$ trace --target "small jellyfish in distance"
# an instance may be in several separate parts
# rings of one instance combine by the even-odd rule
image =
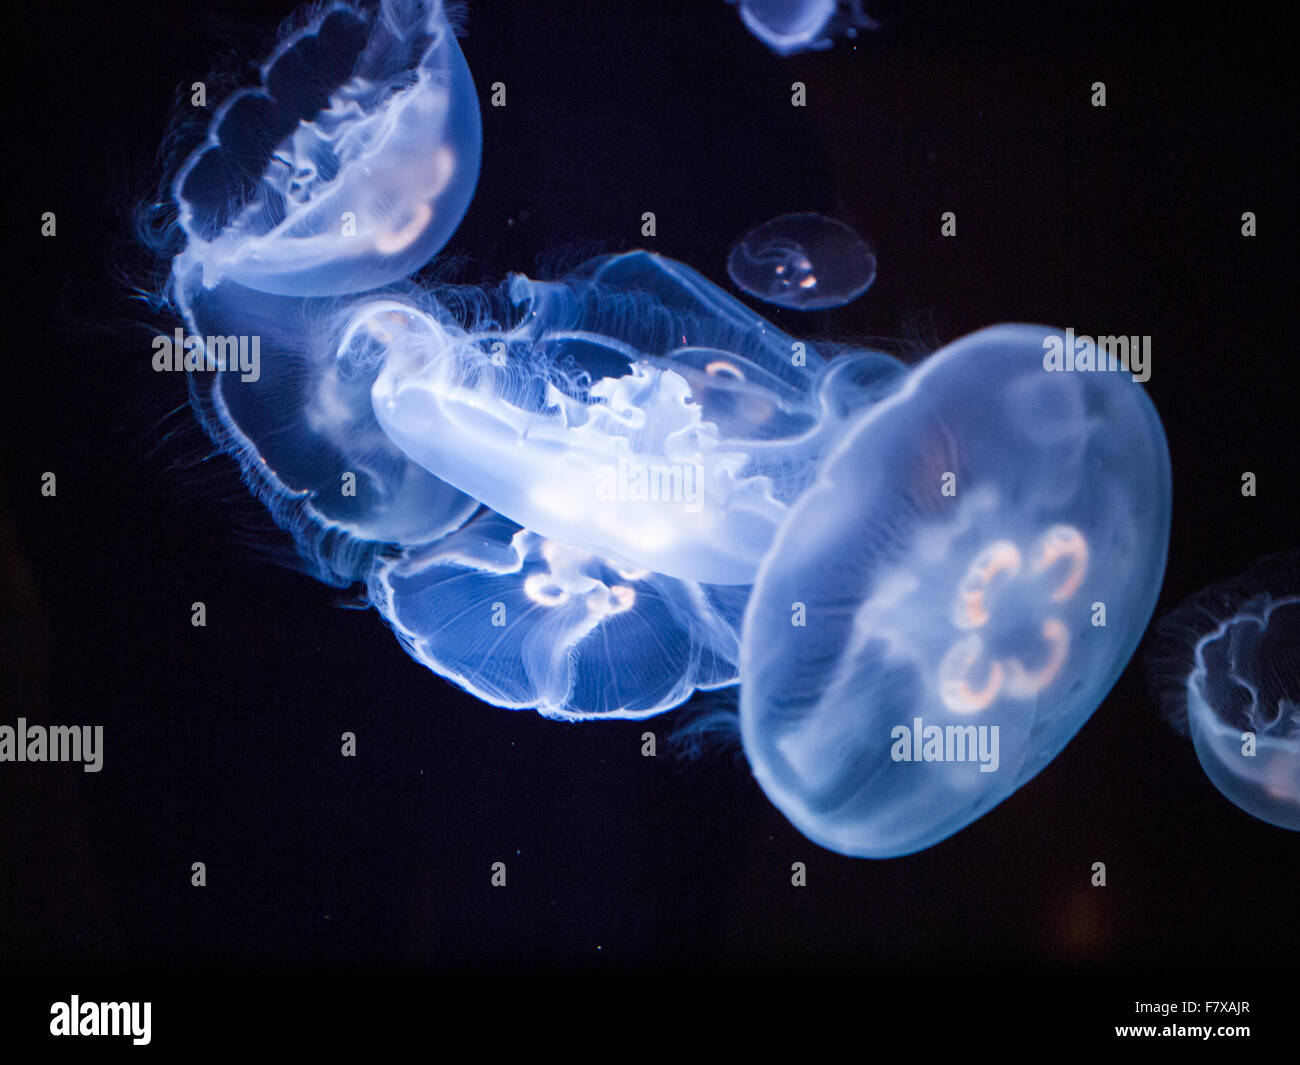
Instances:
[[[775,52],[781,56],[829,48],[835,36],[855,37],[858,29],[875,28],[877,24],[863,12],[861,0],[729,0],[738,6],[742,20],[751,33]]]
[[[846,855],[881,858],[913,853],[945,839],[991,809],[1045,767],[1087,720],[1124,669],[1147,624],[1163,578],[1171,512],[1171,476],[1165,434],[1146,394],[1127,372],[1051,372],[1043,355],[1062,335],[1040,326],[1001,324],[947,345],[914,371],[900,390],[859,415],[784,521],[759,571],[744,619],[741,658],[741,735],[747,758],[764,792],[801,832],[819,844]]]
[[[183,286],[211,288],[225,278],[262,292],[298,296],[323,296],[357,292],[398,280],[424,264],[446,243],[468,206],[476,186],[481,154],[480,114],[472,79],[440,0],[382,0],[377,4],[330,3],[309,11],[310,21],[289,33],[262,66],[262,85],[237,92],[216,109],[205,140],[176,173],[172,193],[188,243],[174,265],[174,276]]]
[[[1242,811],[1278,827],[1300,831],[1300,551],[1260,559],[1247,573],[1194,595],[1155,626],[1147,658],[1148,678],[1172,726],[1191,739],[1198,759],[1215,787]]]
[[[797,310],[819,310],[845,305],[867,291],[876,277],[876,257],[871,247],[846,225],[817,213],[801,213],[780,216],[749,231],[730,251],[726,268],[733,282],[745,292],[768,303]]]

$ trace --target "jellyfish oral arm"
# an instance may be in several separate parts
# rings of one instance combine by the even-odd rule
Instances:
[[[675,372],[637,362],[625,377],[602,379],[592,386],[588,400],[579,400],[549,385],[541,402],[526,407],[511,401],[502,370],[481,347],[430,331],[420,333],[421,343],[393,343],[371,393],[375,417],[394,444],[431,473],[537,534],[672,577],[712,584],[750,584],[784,510],[763,477],[744,477],[745,454],[720,446],[716,429],[702,418],[687,381]]]

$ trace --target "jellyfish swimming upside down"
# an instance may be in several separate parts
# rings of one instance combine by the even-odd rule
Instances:
[[[1126,373],[1049,371],[1043,353],[1059,335],[1040,326],[1004,325],[979,331],[937,352],[892,396],[860,415],[785,519],[759,571],[744,617],[741,657],[741,729],[745,752],[764,792],[804,835],[839,853],[880,858],[907,854],[935,844],[975,820],[1039,772],[1084,724],[1126,666],[1150,617],[1164,573],[1171,506],[1169,457],[1160,421],[1141,387]]]
[[[289,33],[262,67],[262,84],[237,92],[220,105],[210,122],[205,143],[189,157],[174,178],[173,195],[188,243],[173,269],[180,283],[211,288],[225,278],[258,291],[295,296],[323,296],[362,291],[400,279],[424,264],[445,244],[469,205],[477,182],[481,151],[480,116],[472,79],[440,0],[385,0],[377,5],[331,3],[310,12],[310,21]]]

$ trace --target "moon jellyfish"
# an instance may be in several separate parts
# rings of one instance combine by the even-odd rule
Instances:
[[[533,532],[628,566],[703,584],[749,584],[782,518],[854,412],[886,395],[902,380],[902,364],[881,353],[849,353],[829,362],[807,344],[795,342],[680,263],[641,252],[593,261],[561,283],[514,278],[509,291],[520,320],[511,328],[468,329],[391,301],[370,302],[354,314],[343,335],[341,357],[383,362],[372,393],[375,416],[388,437],[428,471]]]
[[[842,306],[857,298],[870,287],[876,276],[876,254],[849,226],[816,213],[782,215],[749,231],[731,250],[727,264],[728,275],[739,288],[761,300],[784,307],[801,310],[814,310]]]
[[[338,300],[331,297],[398,280],[432,256],[453,232],[475,189],[481,138],[475,89],[440,2],[388,0],[374,5],[331,3],[295,19],[262,69],[261,85],[238,91],[216,109],[203,138],[169,183],[176,214],[169,235],[184,245],[173,259],[167,294],[191,335],[157,339],[155,368],[184,369],[210,371],[228,350],[250,355],[243,374],[190,372],[191,404],[211,439],[240,462],[245,478],[281,526],[290,531],[312,573],[334,585],[364,579],[376,554],[391,544],[418,545],[435,540],[465,522],[478,505],[412,462],[386,437],[375,420],[368,397],[376,368],[341,364],[336,358]]]
[[[1148,673],[1172,724],[1192,740],[1198,760],[1215,787],[1244,812],[1279,827],[1300,831],[1300,554],[1291,553],[1262,560],[1243,576],[1196,594],[1158,624],[1148,658]]]
[[[1149,399],[1127,373],[1048,371],[1042,359],[1056,332],[1027,324],[985,328],[943,349],[911,374],[903,388],[864,413],[825,462],[815,482],[791,508],[759,573],[745,616],[741,656],[741,728],[744,750],[766,795],[806,836],[835,851],[854,856],[891,857],[924,849],[971,823],[1039,772],[1082,726],[1122,672],[1149,619],[1164,573],[1171,504],[1169,458],[1162,428]]]
[[[204,143],[180,168],[172,189],[188,244],[175,265],[175,276],[210,288],[225,278],[259,291],[298,296],[322,296],[361,291],[400,279],[425,263],[445,244],[467,207],[477,182],[481,145],[480,116],[472,79],[439,0],[385,0],[376,7],[339,3],[325,5],[308,24],[288,35],[263,65],[261,86],[237,92],[217,108]]]
[[[530,707],[554,718],[641,718],[681,704],[695,692],[736,683],[740,622],[749,588],[699,585],[612,563],[581,549],[539,536],[485,510],[473,522],[435,545],[409,551],[376,567],[370,580],[370,596],[413,658],[491,704],[510,708]]]
[[[373,414],[369,392],[379,368],[337,359],[338,321],[347,311],[331,300],[304,300],[267,295],[227,281],[193,295],[185,315],[191,335],[207,343],[249,338],[261,355],[256,381],[231,372],[188,373],[192,409],[213,441],[239,462],[245,479],[278,524],[293,536],[299,553],[313,575],[335,586],[365,579],[375,558],[393,545],[416,546],[433,542],[465,522],[479,505],[408,458],[384,433]]]
[[[861,0],[730,0],[738,5],[742,20],[750,32],[775,52],[783,56],[799,52],[828,48],[837,34],[855,37],[858,29],[875,27],[876,23],[862,12]]]

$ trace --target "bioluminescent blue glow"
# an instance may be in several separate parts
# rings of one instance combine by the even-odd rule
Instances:
[[[373,379],[336,359],[338,296],[397,281],[421,265],[447,241],[467,206],[477,179],[481,137],[474,86],[439,0],[386,0],[379,4],[330,4],[294,19],[262,69],[261,85],[236,92],[216,108],[202,142],[180,167],[171,187],[182,250],[173,258],[168,294],[192,336],[208,338],[255,337],[261,354],[260,374],[252,381],[225,374],[191,376],[191,401],[208,434],[239,461],[250,485],[296,542],[312,573],[334,585],[365,579],[375,554],[390,544],[428,544],[464,523],[478,505],[409,460],[383,433],[373,417],[369,394]]]
[[[311,8],[262,67],[262,84],[227,99],[170,184],[175,212],[168,301],[207,353],[250,341],[260,360],[256,372],[191,374],[191,402],[209,436],[232,456],[315,576],[334,585],[358,583],[415,660],[487,702],[561,718],[642,718],[678,706],[695,692],[741,683],[741,738],[760,785],[807,836],[845,854],[883,857],[921,849],[962,828],[1040,771],[1082,725],[1120,673],[1145,626],[1163,573],[1170,509],[1168,456],[1157,415],[1128,373],[1049,373],[1042,327],[996,326],[951,345],[913,371],[882,352],[791,337],[685,264],[643,251],[599,257],[554,280],[512,275],[502,284],[420,286],[407,279],[450,239],[475,189],[481,141],[475,89],[440,2],[389,0]],[[803,310],[843,305],[872,284],[876,257],[851,229],[817,214],[782,216],[746,235],[728,260],[731,279],[760,300]],[[854,4],[744,2],[741,14],[781,51],[818,46],[860,12]],[[1269,703],[1288,723],[1269,738],[1294,743],[1296,692]],[[1232,622],[1234,639],[1267,642],[1245,622]],[[1283,787],[1268,768],[1259,789]]]
[[[262,67],[262,85],[235,93],[214,114],[205,143],[181,167],[172,189],[188,244],[174,271],[184,284],[211,288],[224,278],[267,293],[319,296],[361,291],[398,280],[424,264],[445,244],[468,206],[477,181],[481,147],[479,109],[471,77],[439,0],[385,0],[377,6],[337,3],[325,5],[308,24],[288,35]]]
[[[467,521],[479,504],[438,479],[411,460],[384,434],[373,414],[370,392],[377,369],[345,364],[337,358],[338,319],[351,303],[268,295],[225,280],[211,289],[199,288],[191,294],[183,315],[190,333],[199,336],[258,336],[262,366],[255,382],[230,373],[190,374],[190,402],[213,441],[239,461],[246,480],[279,525],[292,535],[309,571],[336,586],[366,579],[376,554],[395,544],[414,546],[433,542]]]
[[[1292,553],[1262,560],[1244,575],[1194,595],[1157,625],[1147,661],[1149,673],[1171,723],[1183,734],[1190,735],[1198,760],[1215,787],[1243,811],[1270,824],[1300,831],[1300,554]]]
[[[729,0],[738,6],[742,20],[751,33],[779,55],[829,48],[836,36],[854,37],[859,29],[874,28],[877,24],[863,12],[862,0]]]
[[[427,470],[531,531],[632,567],[708,584],[749,584],[785,512],[844,427],[846,415],[887,393],[902,380],[902,364],[881,353],[851,353],[829,363],[809,344],[794,341],[684,265],[645,252],[592,261],[562,282],[540,283],[516,276],[509,292],[520,313],[513,328],[467,331],[391,302],[366,303],[353,316],[344,334],[340,359],[383,363],[373,391],[375,415],[389,438]]]
[[[775,305],[802,310],[816,310],[845,305],[869,289],[876,276],[876,256],[870,247],[846,225],[814,212],[780,216],[751,230],[731,249],[726,270],[734,283],[748,294]]]
[[[765,793],[806,836],[844,854],[888,858],[928,847],[969,824],[1038,773],[1084,724],[1128,662],[1152,612],[1164,571],[1171,503],[1169,458],[1160,421],[1141,387],[1125,373],[1051,373],[1043,368],[1043,340],[1053,332],[1024,324],[983,329],[939,351],[911,375],[902,389],[863,415],[789,513],[760,571],[743,621],[741,719],[744,750]]]
[[[375,567],[370,580],[370,597],[415,659],[495,706],[536,709],[551,718],[646,717],[682,703],[697,689],[716,688],[736,683],[740,620],[749,588],[704,586],[618,565],[576,547],[538,537],[486,509],[465,527],[429,548],[408,551]]]
[[[682,264],[643,253],[597,259],[555,282],[513,277],[506,285],[426,290],[393,282],[410,268],[409,249],[378,242],[359,260],[353,243],[302,238],[293,226],[275,235],[276,263],[239,238],[247,195],[232,184],[194,184],[224,140],[210,132],[173,185],[185,248],[174,258],[169,293],[192,336],[258,338],[259,373],[192,375],[192,403],[211,438],[240,461],[247,481],[294,540],[311,573],[335,585],[364,581],[372,601],[417,660],[488,701],[559,717],[644,716],[676,706],[697,690],[737,683],[739,624],[751,577],[782,513],[850,417],[902,384],[903,366],[885,354],[816,346],[790,338]],[[348,28],[371,27],[375,63],[401,40],[383,30],[394,11],[334,8],[288,37],[266,69],[283,71],[286,58]],[[455,381],[443,411],[422,411],[404,402],[429,390],[441,367]],[[386,185],[395,215],[420,210],[425,184]],[[214,241],[197,235],[192,225],[199,200],[228,225]],[[212,121],[227,133],[249,94],[240,92]],[[564,498],[581,509],[565,523],[537,503]],[[687,546],[655,555],[644,546],[664,531]],[[276,74],[266,84],[295,99],[293,78]],[[345,87],[311,100],[332,109]],[[344,108],[363,131],[370,112]],[[322,122],[303,108],[299,131]],[[571,471],[585,467],[593,476],[575,486]],[[213,248],[230,236],[218,270]],[[342,292],[382,281],[383,290]],[[443,157],[436,147],[416,170]],[[496,506],[468,522],[483,501]]]

